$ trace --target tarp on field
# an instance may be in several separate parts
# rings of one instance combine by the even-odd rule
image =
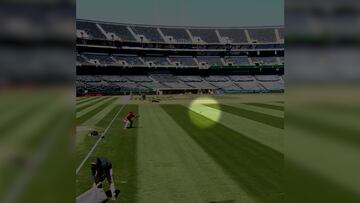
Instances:
[[[94,187],[90,189],[76,198],[76,203],[100,203],[105,202],[108,198],[106,194],[102,188],[101,188]]]

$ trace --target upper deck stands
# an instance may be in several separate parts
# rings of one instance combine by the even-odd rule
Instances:
[[[180,27],[173,26],[147,25],[121,24],[82,20],[77,20],[77,30],[84,30],[91,38],[100,39],[107,39],[103,32],[106,34],[112,33],[119,37],[121,41],[127,41],[131,42],[135,41],[139,42],[184,43],[207,43],[211,44],[244,43],[252,43],[255,41],[258,43],[279,43],[279,40],[284,40],[284,31],[283,27],[276,26],[270,27],[247,27],[239,28],[235,27],[231,28],[221,27],[217,28],[203,27],[188,27],[184,26]],[[278,29],[278,35],[277,37],[275,30]]]
[[[123,25],[104,24],[99,24],[103,29],[105,32],[110,33],[108,32],[113,33],[123,41],[136,41],[136,40],[132,34],[128,29],[127,26]]]
[[[200,37],[203,42],[208,43],[220,43],[219,39],[214,29],[189,29],[189,30],[194,38],[199,37]]]
[[[135,26],[131,26],[131,28],[136,34],[145,36],[145,38],[151,42],[164,42],[164,40],[158,31],[156,27],[147,27]]]
[[[219,33],[221,37],[226,37],[230,40],[229,43],[248,43],[248,40],[245,33],[244,29],[218,29]]]
[[[177,41],[175,42],[186,43],[191,43],[192,41],[189,35],[186,30],[187,29],[181,28],[161,28],[162,33],[166,36],[170,36],[174,38]]]
[[[96,23],[90,22],[80,21],[76,21],[76,27],[78,30],[82,30],[86,32],[90,37],[95,39],[97,38],[102,39],[106,38],[105,37],[98,27],[97,27]]]
[[[281,28],[279,29],[278,30],[280,39],[283,40],[284,40],[284,30],[285,29]]]
[[[275,29],[248,29],[249,34],[251,39],[251,42],[256,41],[258,42],[256,43],[268,43],[277,42],[276,36],[275,33]]]

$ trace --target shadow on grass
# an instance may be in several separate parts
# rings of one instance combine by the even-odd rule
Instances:
[[[188,135],[204,149],[224,170],[236,183],[255,199],[261,202],[265,202],[278,203],[283,201],[283,192],[283,166],[284,158],[283,154],[276,151],[243,135],[239,132],[237,132],[188,109],[184,106],[180,105],[161,105],[165,112],[186,131]],[[210,126],[206,128],[198,127],[200,126]],[[190,114],[190,119],[188,114]]]

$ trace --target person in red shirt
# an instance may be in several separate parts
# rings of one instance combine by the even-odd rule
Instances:
[[[125,128],[132,128],[133,122],[133,120],[132,119],[137,116],[132,112],[131,111],[127,113],[124,119],[125,124]]]

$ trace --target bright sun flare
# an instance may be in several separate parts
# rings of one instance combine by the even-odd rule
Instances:
[[[219,105],[217,101],[213,98],[209,97],[203,97],[193,100],[189,107],[190,111],[189,112],[189,116],[193,123],[199,127],[206,128],[210,127],[214,125],[220,120],[221,114],[221,110],[207,106],[208,105],[214,105],[218,106]],[[194,112],[199,114],[207,118],[209,119],[204,119],[196,114],[194,114]]]

